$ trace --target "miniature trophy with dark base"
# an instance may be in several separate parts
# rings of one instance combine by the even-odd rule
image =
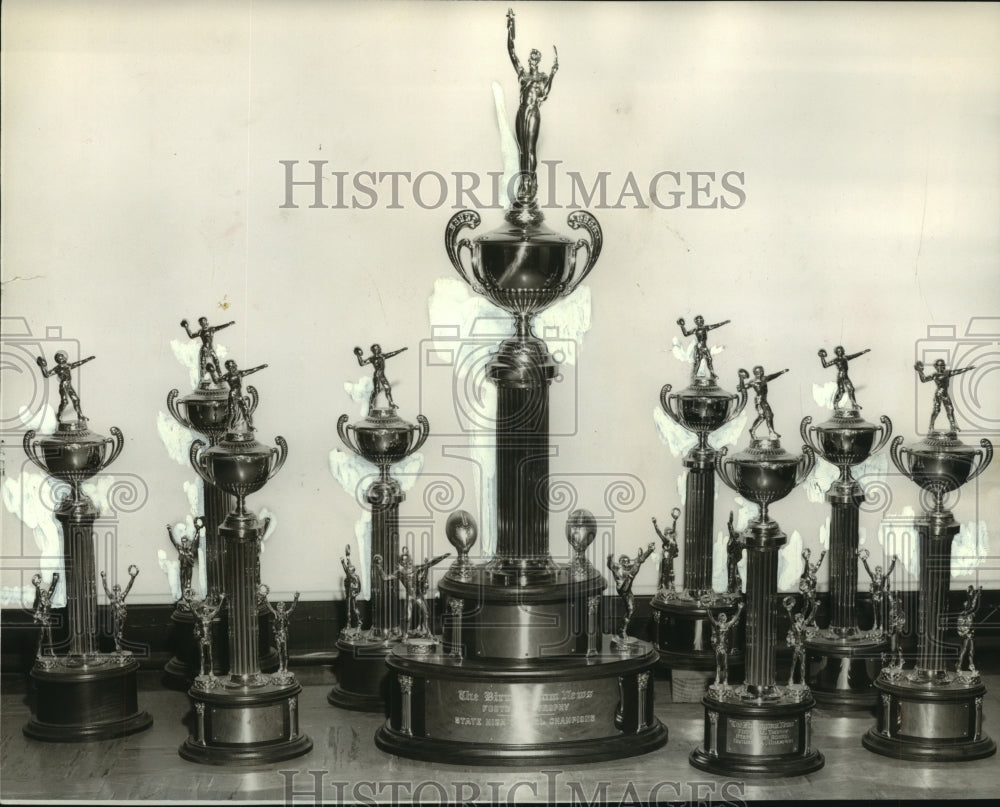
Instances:
[[[375,736],[379,748],[406,757],[464,764],[521,764],[588,762],[637,755],[664,745],[668,732],[654,715],[652,670],[658,655],[641,640],[620,650],[607,650],[599,621],[604,578],[579,552],[592,542],[597,523],[580,511],[572,514],[568,527],[576,555],[569,563],[556,564],[549,551],[549,391],[557,366],[544,341],[532,333],[531,317],[576,288],[597,262],[603,235],[593,216],[580,210],[569,214],[570,227],[587,230],[591,239],[574,241],[545,227],[536,197],[535,153],[540,105],[551,89],[552,76],[538,71],[540,54],[535,51],[524,68],[514,52],[514,19],[508,14],[508,48],[522,87],[516,129],[523,169],[520,188],[502,228],[473,239],[459,238],[462,228],[479,226],[480,215],[468,209],[451,217],[444,240],[454,268],[473,289],[515,317],[515,334],[501,343],[486,368],[497,389],[496,441],[497,545],[493,559],[478,565],[458,558],[437,587],[447,602],[442,640],[436,645],[401,643],[389,658],[391,702],[389,719]],[[460,547],[470,538],[468,513],[448,520],[449,541]],[[471,253],[471,273],[462,262],[462,250]]]
[[[24,435],[23,444],[27,456],[44,473],[68,484],[71,490],[54,511],[62,529],[66,593],[66,621],[69,643],[53,646],[52,597],[60,577],[56,572],[46,588],[39,574],[32,579],[36,589],[35,620],[41,631],[37,657],[30,674],[33,718],[23,729],[28,738],[55,742],[72,742],[111,739],[141,731],[152,725],[152,718],[137,706],[137,672],[140,665],[122,645],[125,616],[125,598],[129,592],[118,584],[108,589],[105,573],[101,572],[106,592],[110,595],[114,622],[115,652],[101,653],[98,644],[96,564],[94,524],[100,513],[93,501],[81,491],[81,484],[113,463],[123,447],[123,434],[113,426],[110,439],[90,431],[71,378],[71,370],[95,357],[71,363],[63,350],[55,353],[55,366],[50,370],[44,358],[37,359],[44,377],[55,375],[59,380],[60,405],[57,414],[58,425],[56,433],[37,437],[33,429]],[[77,418],[63,420],[63,410],[71,403]],[[139,569],[131,566],[129,589]]]
[[[373,344],[370,356],[366,359],[360,347],[354,350],[360,365],[371,364],[373,369],[373,387],[367,417],[352,426],[346,414],[340,417],[337,428],[341,440],[350,450],[378,467],[380,476],[371,483],[364,496],[372,511],[372,540],[370,561],[379,556],[390,569],[395,569],[399,560],[399,506],[405,499],[405,493],[390,473],[390,467],[420,449],[429,434],[429,423],[423,415],[417,415],[417,426],[399,417],[385,373],[385,360],[406,349],[384,352],[378,344]],[[384,661],[401,639],[399,607],[399,584],[396,578],[381,579],[373,574],[370,604],[372,624],[368,630],[361,630],[359,612],[355,620],[350,617],[336,644],[338,655],[334,665],[337,682],[328,695],[330,704],[346,708],[369,711],[383,711],[386,707],[388,670]],[[354,587],[354,612],[361,582],[348,555],[343,562],[348,592]]]
[[[918,609],[918,650],[914,669],[904,672],[901,657],[883,669],[875,684],[879,694],[876,726],[866,733],[862,742],[868,750],[894,758],[933,761],[962,761],[986,757],[996,753],[996,743],[983,732],[983,703],[987,689],[972,664],[965,671],[962,664],[971,661],[972,620],[978,601],[971,586],[958,621],[958,633],[963,642],[955,669],[949,669],[948,651],[955,649],[944,641],[944,623],[951,572],[951,546],[960,526],[945,505],[946,495],[978,477],[992,461],[993,445],[983,437],[978,448],[960,441],[948,389],[950,377],[973,368],[948,370],[943,360],[936,361],[934,374],[925,375],[922,362],[915,365],[922,381],[934,381],[936,389],[928,437],[904,448],[902,436],[894,439],[889,450],[896,468],[933,497],[933,506],[918,519],[920,574]],[[951,428],[945,432],[934,429],[934,421],[943,405]]]
[[[728,324],[730,320],[708,325],[700,315],[695,317],[694,327],[688,330],[683,319],[677,320],[684,336],[695,335],[694,358],[689,387],[672,394],[672,385],[666,383],[661,390],[660,400],[663,410],[674,422],[697,435],[698,443],[685,456],[683,463],[687,470],[684,522],[683,585],[679,592],[661,585],[651,604],[655,642],[664,668],[682,670],[712,670],[715,654],[710,642],[711,626],[723,611],[731,620],[742,595],[738,587],[715,593],[712,581],[713,567],[715,478],[715,458],[718,452],[708,443],[708,436],[741,413],[747,401],[745,389],[733,394],[719,388],[707,339],[709,331]],[[736,627],[729,642],[729,663],[736,669],[743,664],[743,628]]]
[[[219,526],[233,506],[233,497],[221,488],[202,481],[204,515],[195,519],[195,534],[189,537],[175,535],[168,525],[168,537],[177,552],[180,565],[180,593],[171,616],[173,626],[171,637],[172,657],[164,667],[163,682],[171,688],[187,689],[199,673],[200,657],[199,620],[189,611],[184,595],[191,582],[193,570],[199,555],[199,542],[203,551],[208,599],[224,598],[224,546],[219,534]],[[206,317],[200,317],[197,331],[192,332],[186,319],[180,323],[190,339],[200,339],[198,385],[191,393],[181,396],[177,389],[171,390],[167,398],[167,408],[177,423],[206,437],[210,446],[215,446],[229,429],[231,388],[230,379],[237,390],[238,410],[252,416],[258,402],[258,391],[250,384],[243,388],[242,377],[262,368],[235,370],[235,363],[220,375],[223,365],[219,360],[214,344],[215,333],[231,326],[233,321],[211,327]],[[212,634],[215,644],[212,654],[215,674],[221,674],[228,669],[228,602],[218,613]],[[259,629],[260,668],[265,671],[277,669],[277,656],[270,643],[269,614],[261,607],[258,623]]]
[[[269,763],[299,756],[312,749],[312,741],[299,731],[298,696],[302,688],[287,669],[287,652],[281,657],[276,674],[261,673],[259,649],[259,612],[274,613],[260,582],[260,543],[268,525],[245,507],[246,496],[262,488],[280,469],[288,453],[284,438],[276,437],[277,448],[268,448],[255,440],[248,410],[233,395],[229,398],[227,422],[231,428],[210,448],[196,439],[190,449],[191,465],[209,485],[216,486],[235,499],[233,508],[219,527],[219,538],[223,543],[223,595],[213,594],[199,604],[188,598],[188,610],[200,621],[201,670],[188,692],[194,708],[194,731],[178,750],[182,758],[206,764],[228,765]],[[216,676],[211,656],[213,645],[211,634],[221,605],[228,609],[228,667],[225,673]],[[282,616],[273,622],[279,646],[287,647],[287,611],[282,607]]]
[[[848,371],[849,362],[869,351],[847,354],[842,346],[837,346],[830,360],[825,350],[818,351],[823,367],[837,367],[837,379],[833,418],[813,427],[811,416],[802,420],[799,430],[803,439],[819,456],[838,467],[840,476],[825,494],[831,506],[829,579],[830,593],[830,619],[827,627],[817,631],[805,642],[808,655],[808,683],[819,704],[845,709],[875,706],[877,695],[873,685],[879,671],[881,654],[889,649],[889,637],[879,619],[880,611],[876,606],[876,623],[870,631],[859,628],[857,602],[858,578],[859,507],[866,495],[851,473],[851,467],[863,462],[885,445],[892,433],[892,424],[887,416],[881,416],[879,427],[862,419]],[[848,407],[842,405],[846,396]]]
[[[692,766],[723,775],[794,776],[817,770],[824,764],[824,757],[812,746],[811,721],[814,701],[806,684],[793,681],[786,685],[776,684],[776,646],[778,639],[775,606],[777,587],[778,551],[788,538],[768,513],[769,505],[787,496],[813,469],[815,457],[810,447],[804,446],[802,455],[794,456],[782,449],[773,427],[773,414],[767,400],[767,383],[786,371],[766,375],[759,365],[752,378],[741,369],[739,386],[754,389],[758,416],[750,431],[752,439],[749,447],[725,461],[725,448],[717,454],[716,467],[721,479],[741,496],[759,506],[759,515],[751,520],[743,533],[747,554],[746,607],[746,654],[744,683],[736,686],[717,680],[702,701],[705,709],[704,742],[689,755]],[[805,629],[800,621],[791,640],[796,645]],[[766,424],[769,435],[765,438],[755,437],[756,429]]]

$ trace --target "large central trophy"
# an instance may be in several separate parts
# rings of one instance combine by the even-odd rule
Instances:
[[[973,662],[974,619],[981,589],[968,585],[965,603],[956,621],[961,644],[953,669],[948,669],[952,647],[944,642],[945,617],[951,573],[951,551],[953,539],[960,529],[950,509],[944,506],[946,496],[979,476],[992,461],[993,445],[984,437],[977,448],[960,441],[949,390],[951,377],[974,368],[948,369],[940,358],[928,376],[921,361],[914,366],[922,382],[934,382],[935,396],[927,438],[904,448],[902,436],[894,438],[889,451],[897,469],[932,496],[934,502],[917,521],[919,536],[920,581],[918,605],[918,651],[914,669],[904,673],[902,655],[883,668],[875,683],[880,701],[876,710],[877,724],[863,737],[863,745],[873,752],[900,759],[939,761],[962,761],[987,757],[996,752],[996,742],[983,732],[983,701],[987,690]],[[948,432],[933,427],[943,405],[949,420]]]
[[[730,685],[727,676],[729,634],[742,612],[730,617],[719,615],[713,642],[717,657],[717,678],[703,700],[705,711],[703,744],[692,752],[689,759],[695,767],[724,775],[753,774],[768,776],[801,775],[821,768],[825,761],[811,743],[811,719],[814,702],[800,666],[800,681],[795,681],[795,662],[787,686],[776,683],[777,614],[776,607],[778,551],[787,541],[787,536],[769,515],[769,505],[787,496],[812,470],[816,457],[808,445],[798,457],[784,450],[773,427],[773,414],[767,400],[768,383],[787,371],[768,374],[758,365],[751,375],[741,368],[739,387],[754,390],[757,417],[750,429],[751,446],[725,461],[725,448],[716,457],[717,470],[725,484],[759,507],[759,516],[751,519],[742,536],[747,550],[745,679],[742,685]],[[794,661],[803,661],[808,619],[803,613],[791,616],[792,597],[784,601],[792,621],[787,641],[793,646]],[[769,436],[756,437],[756,430],[765,424]]]
[[[807,416],[800,424],[801,437],[821,457],[838,467],[840,475],[825,494],[831,507],[829,581],[830,585],[830,622],[826,628],[813,632],[806,642],[809,659],[809,683],[818,703],[843,708],[865,708],[876,705],[877,695],[872,684],[878,673],[881,654],[889,649],[889,634],[881,612],[885,597],[881,591],[882,575],[873,576],[875,618],[872,630],[860,630],[856,606],[859,555],[867,567],[867,550],[859,551],[859,507],[865,498],[864,492],[851,473],[852,466],[860,464],[883,447],[892,433],[892,422],[883,414],[880,427],[863,419],[848,372],[849,362],[869,351],[847,354],[842,346],[836,346],[832,360],[823,348],[818,354],[824,367],[837,367],[837,377],[833,418],[811,427],[812,418]],[[849,406],[841,405],[846,395]]]
[[[532,50],[528,66],[522,66],[514,51],[514,18],[508,13],[508,49],[520,82],[520,105],[515,126],[521,161],[520,187],[503,227],[471,240],[459,237],[463,227],[477,228],[481,217],[469,209],[455,214],[447,226],[444,243],[455,270],[473,289],[515,317],[515,334],[501,343],[486,368],[497,389],[496,430],[497,546],[494,558],[478,566],[466,557],[476,532],[467,513],[456,513],[448,520],[448,538],[460,553],[438,587],[448,603],[443,637],[402,642],[390,657],[390,717],[375,737],[380,748],[406,757],[471,764],[595,761],[641,754],[664,745],[668,734],[653,712],[653,670],[658,656],[649,644],[622,635],[606,649],[599,612],[605,580],[583,555],[596,536],[596,522],[582,510],[571,515],[567,531],[577,555],[571,562],[557,565],[549,551],[549,388],[557,367],[543,340],[532,334],[531,317],[574,290],[593,268],[601,250],[602,232],[593,216],[581,210],[569,214],[569,226],[587,231],[591,238],[574,241],[547,228],[537,202],[536,151],[541,105],[549,94],[556,65],[548,75],[538,70],[541,53]],[[620,589],[627,598],[632,575],[621,572]],[[464,266],[460,253],[466,248],[471,255],[471,271]]]
[[[255,440],[249,398],[243,395],[241,379],[246,373],[229,359],[225,379],[228,386],[226,432],[211,447],[196,439],[190,447],[191,464],[204,481],[233,497],[233,507],[220,526],[217,533],[222,546],[223,594],[211,592],[204,598],[196,598],[191,588],[183,593],[188,609],[196,618],[200,652],[200,670],[188,693],[195,709],[194,730],[178,751],[181,756],[191,761],[208,764],[259,764],[297,757],[312,749],[312,741],[299,730],[298,699],[301,687],[287,668],[288,618],[294,606],[270,606],[260,575],[260,545],[269,524],[246,509],[246,496],[261,489],[281,468],[288,454],[285,439],[277,436],[275,449]],[[273,675],[261,672],[259,646],[259,614],[262,609],[271,614],[279,659],[279,668]],[[223,602],[228,606],[228,661],[224,675],[216,675],[213,659],[213,628]]]
[[[729,320],[709,325],[698,315],[690,332],[682,319],[678,320],[683,335],[695,335],[694,358],[689,387],[672,394],[672,386],[666,383],[661,390],[660,399],[663,410],[674,422],[697,435],[698,441],[682,461],[687,469],[684,521],[684,571],[682,591],[675,591],[671,574],[661,574],[661,582],[651,604],[657,648],[664,666],[670,669],[711,670],[714,663],[714,654],[709,641],[711,626],[722,613],[732,620],[741,598],[735,567],[743,553],[738,538],[732,538],[729,553],[729,585],[726,592],[715,592],[713,586],[713,559],[716,450],[708,443],[708,436],[742,413],[747,400],[745,388],[735,395],[719,388],[707,337],[709,331],[727,324]],[[731,638],[729,664],[741,667],[743,660],[742,628],[735,626]],[[661,564],[673,564],[672,554],[676,554],[676,539],[670,552],[669,534],[656,529],[667,550]]]

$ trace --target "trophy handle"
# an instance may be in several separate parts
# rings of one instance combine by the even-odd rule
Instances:
[[[268,475],[269,480],[275,476],[281,468],[287,458],[288,451],[287,442],[281,435],[275,437],[276,448],[272,450],[272,456],[273,460],[271,469]]]
[[[123,447],[124,441],[123,434],[118,427],[112,426],[109,430],[112,436],[104,440],[105,444],[111,446],[111,450],[110,455],[106,456],[101,467],[102,470],[112,464],[119,455]]]
[[[408,454],[415,452],[423,445],[429,434],[429,421],[423,414],[417,414],[418,429],[419,433],[415,441],[409,450]]]
[[[582,283],[593,268],[599,257],[602,249],[603,239],[602,229],[594,216],[587,211],[579,210],[569,214],[567,222],[572,229],[586,228],[591,240],[579,239],[573,247],[574,267],[564,293],[568,295]],[[582,270],[578,272],[578,252],[581,247],[587,247],[587,261]]]
[[[896,436],[890,445],[890,455],[894,465],[904,476],[912,480],[912,476],[910,471],[904,463],[902,457],[902,452],[906,450],[900,448],[904,439],[902,436]]]
[[[481,219],[477,212],[467,209],[456,213],[449,221],[446,227],[445,238],[445,248],[451,263],[463,280],[475,290],[476,286],[471,279],[463,264],[460,251],[464,248],[469,249],[473,277],[479,279],[478,267],[471,241],[467,238],[458,239],[459,232],[467,226],[474,230],[479,226]]]
[[[980,439],[980,446],[982,450],[982,454],[976,453],[981,458],[975,470],[969,476],[966,481],[967,482],[972,480],[979,476],[991,463],[993,456],[993,447],[991,442],[985,438]]]
[[[30,430],[24,434],[23,443],[23,447],[26,454],[31,461],[46,475],[50,473],[45,465],[39,458],[37,454],[37,444],[33,443],[36,434],[35,430]]]
[[[181,413],[177,405],[177,400],[180,395],[179,389],[172,389],[168,394],[166,403],[168,410],[175,420],[187,428],[191,429],[192,427],[189,421]]]
[[[892,435],[893,425],[890,419],[887,415],[881,415],[880,420],[881,425],[880,430],[881,434],[878,442],[872,450],[872,454],[876,453],[881,450]]]
[[[248,411],[249,415],[252,416],[256,409],[259,402],[259,394],[257,389],[252,385],[247,385],[246,390],[247,395],[246,395]]]
[[[828,459],[820,447],[815,444],[815,429],[811,428],[812,416],[805,416],[800,423],[800,435],[804,443],[808,445],[816,454],[824,459]]]
[[[737,404],[723,423],[727,423],[738,417],[743,412],[748,400],[748,390],[744,387],[737,390]]]
[[[724,446],[717,450],[714,461],[715,469],[718,475],[729,488],[739,493],[734,480],[731,478],[729,469],[733,463],[726,465],[723,461],[728,451],[728,447]]]
[[[215,486],[214,478],[208,470],[202,450],[207,447],[207,443],[197,439],[192,442],[189,451],[189,459],[193,468],[200,477],[208,484]]]
[[[350,417],[346,414],[342,414],[338,420],[337,425],[337,433],[344,444],[354,453],[361,456],[361,453],[350,436],[350,434],[354,427],[346,424]]]
[[[809,475],[815,466],[816,458],[816,453],[811,445],[806,444],[802,447],[803,453],[798,462],[797,467],[795,484],[798,485]]]
[[[660,400],[661,406],[664,411],[673,421],[679,425],[683,425],[680,420],[678,414],[671,404],[672,399],[668,396],[672,389],[672,385],[668,383],[663,385],[660,392]]]

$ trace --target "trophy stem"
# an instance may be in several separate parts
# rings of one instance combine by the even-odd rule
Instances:
[[[227,513],[233,509],[233,497],[218,487],[202,481],[203,488],[205,535],[205,552],[207,591],[208,595],[225,593],[225,568],[226,546],[219,533],[219,529]]]
[[[260,586],[259,573],[259,542],[262,531],[256,527],[234,527],[224,524],[220,529],[220,536],[226,541],[225,592],[229,608],[229,671],[232,678],[245,681],[260,672],[259,657],[258,590]]]
[[[918,654],[916,662],[916,672],[922,679],[945,678],[943,615],[947,612],[947,597],[950,585],[951,549],[953,539],[961,527],[951,518],[945,519],[921,519],[918,523],[920,550],[920,592],[918,616]]]
[[[685,528],[684,590],[691,592],[703,592],[712,590],[713,513],[715,497],[715,474],[713,461],[707,461],[703,464],[690,465],[686,481]]]
[[[777,590],[778,550],[785,543],[786,537],[777,527],[776,523],[770,522],[778,532],[769,534],[767,541],[754,540],[756,529],[752,526],[747,540],[746,651],[745,683],[750,694],[758,696],[765,695],[775,687],[777,629],[774,603]]]
[[[97,608],[96,563],[94,543],[94,524],[97,514],[92,504],[85,509],[62,510],[56,514],[62,526],[64,541],[64,561],[66,577],[66,594],[70,640],[69,655],[86,657],[98,652],[96,616]]]
[[[538,375],[538,384],[524,387],[508,385],[498,378],[497,439],[497,506],[498,520],[496,557],[503,561],[549,558],[548,528],[549,426],[549,379]]]
[[[372,556],[381,555],[384,569],[396,569],[399,561],[399,505],[406,496],[401,491],[397,494],[390,494],[386,502],[374,505],[372,509]],[[399,580],[394,576],[387,580],[380,577],[373,581],[372,602],[372,638],[388,638],[398,631],[400,622],[400,607],[398,594]]]
[[[857,557],[859,540],[859,509],[855,502],[833,502],[831,510],[830,547],[830,577],[831,609],[830,630],[837,635],[849,635],[857,632],[856,596],[858,581]]]

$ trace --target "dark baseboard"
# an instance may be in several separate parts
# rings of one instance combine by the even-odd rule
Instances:
[[[330,664],[335,656],[335,642],[345,622],[346,611],[343,600],[300,601],[295,611],[289,633],[289,654],[294,666]],[[171,643],[173,604],[129,606],[126,633],[127,649],[131,650],[143,669],[161,669],[173,655]],[[36,651],[38,632],[29,609],[10,608],[0,611],[0,674],[21,676],[29,673]],[[1000,650],[1000,590],[983,591],[976,626],[976,651],[991,654]],[[916,647],[917,611],[917,592],[903,592],[903,604],[907,617],[907,628],[904,634],[904,648]],[[630,632],[645,639],[651,612],[649,595],[638,595]],[[947,641],[959,647],[954,631],[954,618],[961,609],[965,596],[964,585],[950,592]],[[101,606],[98,617],[101,633],[101,650],[113,649],[110,629],[111,623],[106,606]],[[604,631],[615,631],[615,615],[620,608],[616,597],[604,596]],[[56,609],[53,613],[54,639],[57,644],[66,639],[65,610]],[[871,622],[871,600],[863,594],[858,598],[862,628]],[[818,624],[827,624],[829,595],[821,592]],[[781,621],[786,619],[784,611],[778,607],[779,635],[783,638],[786,630]],[[363,623],[369,625],[367,612],[362,607]],[[778,649],[781,654],[786,650],[782,642]]]

